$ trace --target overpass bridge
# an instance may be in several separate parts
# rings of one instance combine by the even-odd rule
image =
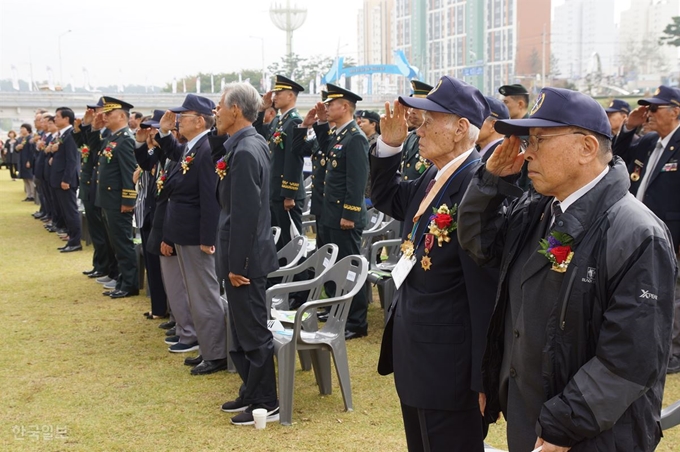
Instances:
[[[71,107],[77,114],[84,114],[86,104],[94,104],[102,96],[111,96],[125,101],[133,105],[135,110],[150,115],[154,109],[166,109],[181,105],[186,93],[141,93],[137,94],[129,93],[80,93],[41,91],[35,92],[12,92],[2,91],[0,95],[0,129],[6,130],[11,127],[15,128],[23,122],[32,122],[35,110],[42,108],[52,111],[59,107]],[[379,111],[383,111],[385,101],[391,101],[396,98],[396,94],[392,95],[372,95],[364,97],[364,101],[358,103],[358,108]],[[305,94],[301,93],[298,98],[298,108],[303,113],[309,110],[314,104],[320,100],[320,95]],[[200,95],[210,98],[216,103],[220,100],[220,93],[201,93]]]

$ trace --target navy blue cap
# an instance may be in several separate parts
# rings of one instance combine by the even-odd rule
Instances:
[[[170,111],[175,113],[179,113],[187,111],[194,111],[198,113],[212,116],[215,105],[213,101],[207,98],[189,93],[186,97],[181,107],[171,108]]]
[[[651,98],[645,98],[638,100],[638,105],[648,105],[652,104],[663,105],[669,105],[680,106],[680,90],[676,88],[669,87],[664,85],[660,85],[657,89],[653,97]]]
[[[409,107],[422,110],[451,114],[455,114],[466,119],[472,124],[481,129],[484,120],[489,116],[489,106],[483,95],[475,87],[455,78],[446,75],[441,77],[435,88],[430,91],[426,98],[408,97],[399,96],[399,102]]]
[[[539,94],[528,119],[503,120],[495,122],[495,130],[502,134],[524,136],[529,135],[529,128],[546,128],[572,126],[581,128],[611,138],[611,127],[607,116],[602,106],[592,98],[582,93],[566,89],[565,88],[543,88]]]
[[[156,128],[160,128],[160,121],[165,112],[164,110],[154,110],[152,118],[142,122],[140,125],[141,128],[148,128],[152,127]]]
[[[326,86],[327,90],[327,98],[322,102],[328,103],[336,99],[342,98],[354,103],[363,100],[361,97],[350,91],[333,84],[328,83]]]
[[[495,97],[485,96],[485,98],[488,104],[490,109],[490,113],[489,118],[500,120],[510,119],[509,111],[504,103]]]
[[[605,109],[606,113],[612,113],[621,112],[627,114],[631,113],[631,108],[629,103],[623,100],[619,99],[615,99],[610,102],[609,106]]]
[[[380,115],[376,112],[375,111],[363,110],[360,115],[361,118],[369,120],[379,124],[380,122]]]
[[[93,105],[87,105],[85,106],[89,109],[95,109],[100,108],[104,106],[104,97],[100,97],[97,103]]]

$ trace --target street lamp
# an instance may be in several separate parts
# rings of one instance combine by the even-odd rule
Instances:
[[[60,78],[60,85],[63,91],[63,69],[62,65],[61,46],[61,38],[67,34],[72,32],[73,31],[69,29],[58,36],[58,56],[59,60]]]
[[[249,38],[253,39],[257,39],[261,41],[261,53],[262,63],[261,61],[262,69],[262,76],[261,85],[263,86],[265,75],[265,43],[264,45],[265,40],[264,37],[254,36],[249,36]]]

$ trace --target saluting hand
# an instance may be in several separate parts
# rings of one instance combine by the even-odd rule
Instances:
[[[137,131],[135,135],[135,140],[138,142],[142,143],[147,141],[150,129],[140,127]]]
[[[160,129],[162,133],[166,134],[170,132],[174,127],[176,123],[176,114],[170,111],[166,111],[162,117],[160,121]]]
[[[82,123],[85,125],[88,125],[92,123],[95,118],[95,113],[94,109],[92,109],[88,108],[85,113],[82,119]]]
[[[267,109],[268,108],[273,106],[273,91],[269,90],[263,97],[263,106],[261,111],[263,111]]]
[[[99,130],[103,128],[105,124],[104,119],[104,114],[102,113],[98,113],[94,118],[93,123],[93,127],[95,130]]]
[[[301,124],[302,127],[307,128],[311,127],[316,121],[317,119],[317,110],[316,105],[309,110],[309,111],[303,120]]]
[[[328,120],[327,113],[326,105],[322,102],[318,102],[315,107],[316,111],[317,119],[322,122],[326,122]]]
[[[648,108],[645,106],[639,106],[633,110],[627,118],[626,127],[630,130],[634,129],[642,125],[647,121],[648,115]]]
[[[408,126],[406,120],[406,114],[407,108],[398,101],[395,100],[393,110],[391,109],[389,101],[385,103],[385,115],[382,116],[380,122],[381,138],[385,144],[394,147],[400,146],[405,140],[408,133]]]
[[[74,132],[79,133],[81,132],[81,129],[82,119],[78,118],[76,119],[75,119],[73,127],[74,128]]]
[[[520,150],[520,139],[516,136],[511,136],[503,141],[495,150],[486,163],[486,169],[493,174],[500,177],[516,174],[520,172],[524,162],[524,155]]]

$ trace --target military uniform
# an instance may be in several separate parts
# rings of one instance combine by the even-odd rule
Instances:
[[[281,228],[281,235],[276,248],[280,249],[288,243],[292,238],[290,234],[290,222],[291,218],[299,232],[302,227],[302,210],[306,194],[303,182],[303,158],[300,147],[294,147],[294,131],[303,120],[294,106],[287,111],[277,120],[272,121],[271,135],[269,139],[269,149],[271,158],[270,175],[270,204],[272,220],[272,226],[277,226]],[[274,92],[289,90],[296,92],[302,92],[304,88],[286,77],[277,74]],[[284,207],[284,200],[287,198],[295,200],[295,206],[287,212]]]
[[[323,228],[326,242],[338,244],[339,249],[338,260],[350,255],[360,255],[361,236],[366,222],[366,208],[364,194],[369,169],[368,156],[368,140],[353,119],[345,125],[339,125],[340,130],[336,130],[330,137],[326,150],[326,169],[324,181],[324,197],[321,221]],[[361,290],[353,299],[348,317],[346,330],[364,336],[367,331],[367,299],[365,291]],[[361,97],[328,83],[328,102],[342,97],[355,102]],[[341,218],[354,222],[354,229],[341,229]]]
[[[403,144],[402,156],[400,168],[400,172],[402,176],[402,180],[406,181],[418,179],[431,165],[429,161],[420,156],[419,151],[419,138],[416,133],[417,129],[411,130]],[[434,87],[418,80],[411,80],[413,92],[409,97],[424,98]]]
[[[119,275],[114,293],[122,291],[130,295],[138,294],[138,277],[137,262],[133,240],[133,232],[132,223],[133,211],[121,212],[121,206],[126,206],[134,208],[137,194],[132,178],[137,165],[134,153],[135,141],[127,126],[102,139],[98,152],[97,189],[94,206],[100,207],[108,237],[112,245],[118,265]],[[122,102],[112,98],[106,98],[104,109],[111,108],[106,105],[127,107]]]

